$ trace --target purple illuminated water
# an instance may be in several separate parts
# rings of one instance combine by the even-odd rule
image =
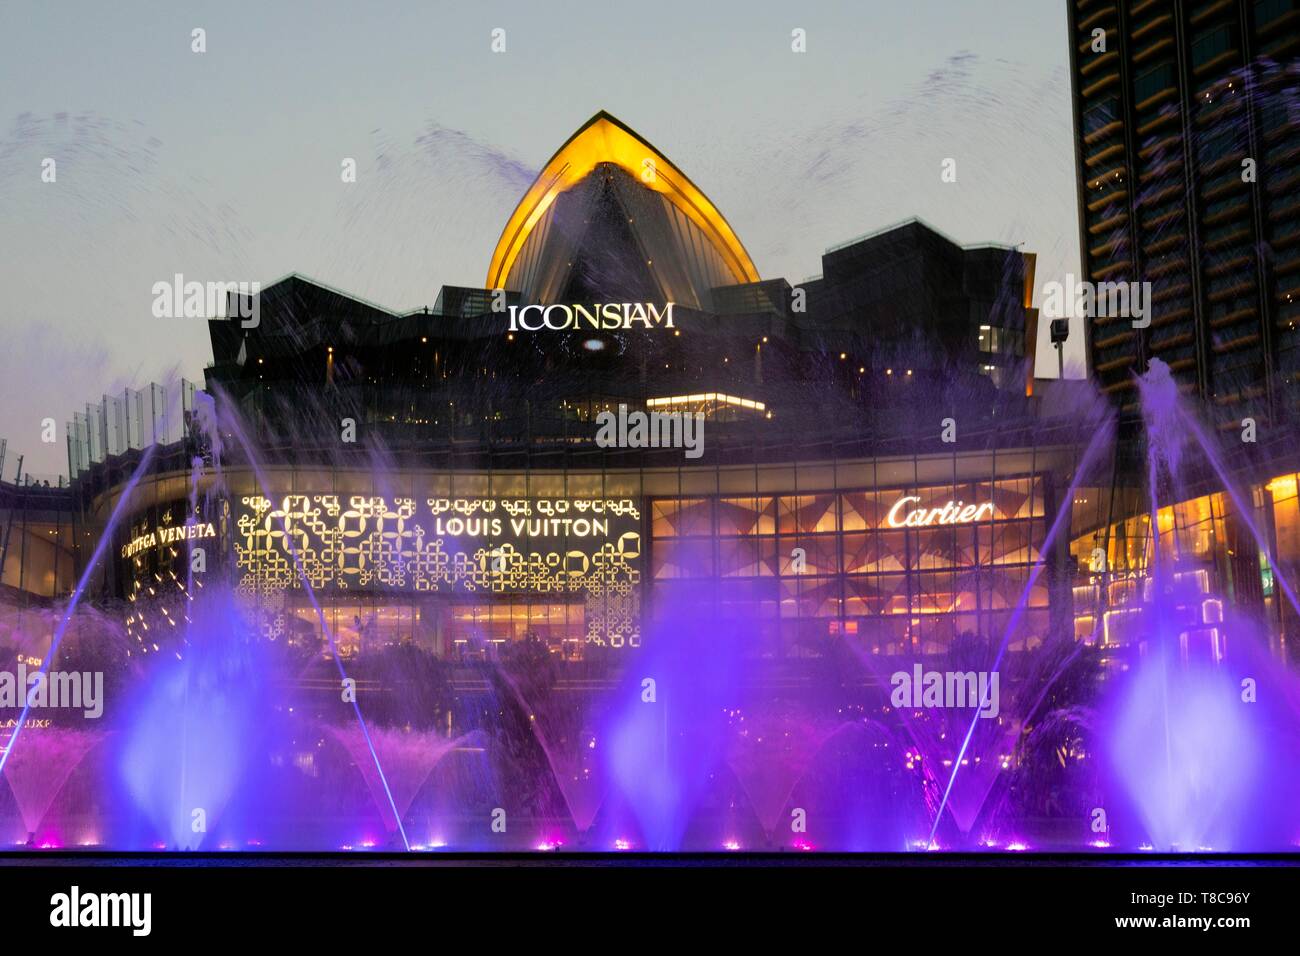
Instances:
[[[1119,839],[1160,850],[1278,849],[1292,845],[1297,837],[1296,797],[1300,795],[1300,745],[1296,678],[1270,655],[1258,621],[1242,613],[1229,612],[1213,627],[1189,625],[1187,610],[1204,602],[1193,561],[1178,556],[1188,551],[1187,542],[1148,540],[1151,570],[1141,610],[1141,655],[1126,673],[1117,674],[1104,717],[1107,764],[1117,799],[1109,818]],[[1248,526],[1262,555],[1276,565],[1222,462],[1221,453],[1180,395],[1167,366],[1156,359],[1139,383],[1148,445],[1148,490],[1153,526],[1160,540],[1185,533],[1157,517],[1162,507],[1189,498],[1184,473],[1195,464],[1208,464],[1240,520]],[[1292,588],[1277,575],[1282,595],[1293,601]]]
[[[960,634],[941,648],[880,633],[832,640],[819,655],[774,662],[759,647],[763,622],[718,609],[709,593],[679,590],[645,617],[642,645],[574,664],[530,640],[481,659],[440,658],[420,646],[378,643],[347,651],[329,607],[290,548],[308,619],[269,637],[262,609],[237,592],[229,574],[190,574],[124,606],[76,598],[57,610],[0,615],[0,652],[62,668],[103,667],[111,690],[104,718],[17,716],[1,736],[0,839],[13,845],[188,849],[759,850],[884,851],[1071,848],[1284,849],[1300,838],[1300,692],[1292,675],[1269,653],[1260,622],[1221,603],[1213,626],[1188,627],[1185,608],[1217,600],[1178,558],[1149,561],[1129,654],[1075,637],[1067,626],[1029,645],[1028,614],[1043,607],[1056,542],[1072,533],[1068,506],[1044,516],[1044,536],[1001,605],[1003,626],[992,634]],[[1192,495],[1185,473],[1200,465],[1215,476],[1266,559],[1267,541],[1216,447],[1157,362],[1141,384],[1149,457],[1147,496],[1151,514]],[[241,466],[261,494],[282,494],[232,408],[200,401],[200,426],[216,440],[214,455],[193,464],[188,503],[195,519],[220,521],[228,495],[220,441],[239,451]],[[890,679],[917,666],[930,671],[998,671],[1001,681],[997,717],[981,719],[971,707],[894,706]],[[1102,419],[1088,424],[1068,502],[1084,476],[1103,468],[1113,433]],[[371,456],[375,492],[395,498],[405,486],[389,458],[377,448]],[[1294,600],[1293,584],[1273,562],[1281,598]],[[304,645],[296,635],[312,626],[321,642]]]

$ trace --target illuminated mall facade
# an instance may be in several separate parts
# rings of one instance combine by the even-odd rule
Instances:
[[[129,606],[180,584],[201,547],[207,572],[231,575],[269,637],[325,646],[321,617],[346,657],[386,643],[413,643],[446,660],[491,660],[507,645],[534,637],[564,661],[604,660],[650,640],[664,609],[688,605],[746,627],[754,654],[778,660],[822,657],[835,642],[857,642],[871,654],[943,654],[959,635],[1001,636],[1018,604],[1011,650],[1032,649],[1056,629],[1120,647],[1124,642],[1123,609],[1142,599],[1147,520],[1114,484],[1114,456],[1080,474],[1086,435],[1070,412],[1052,415],[1033,390],[1033,255],[997,245],[963,247],[916,220],[826,250],[822,275],[798,282],[762,277],[728,220],[679,168],[626,126],[601,112],[576,132],[548,162],[507,220],[480,287],[444,286],[433,307],[395,313],[294,274],[261,289],[255,328],[238,318],[209,321],[213,358],[204,383],[106,396],[69,422],[70,489],[1,487],[0,513],[11,526],[4,567],[6,601],[46,601],[70,594],[124,492],[124,514],[87,593]],[[1285,629],[1256,550],[1243,540],[1221,495],[1209,494],[1159,516],[1166,546],[1202,570],[1204,600],[1189,610],[1188,633],[1213,645],[1218,601],[1253,602],[1276,642]],[[597,416],[618,410],[703,415],[703,454],[691,459],[678,447],[601,447]],[[1251,486],[1285,562],[1300,558],[1295,476],[1283,472]],[[239,428],[204,429],[214,409],[238,409]],[[1051,520],[1068,505],[1069,525],[1050,537]],[[142,479],[128,480],[152,447]]]

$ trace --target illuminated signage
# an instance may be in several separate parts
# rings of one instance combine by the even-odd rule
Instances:
[[[439,536],[458,537],[487,537],[500,538],[508,532],[512,537],[608,537],[610,532],[609,521],[595,518],[571,517],[510,518],[504,520],[498,517],[483,518],[435,517],[432,523],[432,533]]]
[[[158,526],[151,530],[135,537],[122,547],[121,554],[123,558],[129,558],[146,549],[168,545],[180,542],[216,537],[213,523],[193,522],[177,526]]]
[[[669,302],[662,305],[647,302],[643,303],[596,303],[589,306],[560,304],[546,305],[534,304],[508,307],[511,331],[572,330],[589,329],[601,331],[626,330],[638,326],[648,329],[653,327],[674,328],[673,309],[675,303]]]
[[[908,511],[910,503],[920,503],[920,496],[903,496],[893,504],[886,517],[886,522],[891,528],[946,526],[978,522],[992,516],[994,509],[993,503],[965,504],[961,501],[949,501],[939,508],[915,508]]]
[[[575,595],[583,600],[587,642],[617,647],[639,644],[639,596],[641,544],[640,502],[630,498],[400,497],[322,495],[286,495],[273,501],[263,496],[247,496],[234,505],[239,594],[256,598],[290,590],[377,590],[434,594],[443,593]]]

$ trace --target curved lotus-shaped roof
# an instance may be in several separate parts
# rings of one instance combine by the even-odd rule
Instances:
[[[759,281],[759,274],[745,248],[725,218],[697,186],[665,156],[614,117],[601,110],[572,135],[551,158],[513,211],[493,252],[485,287],[518,291],[529,301],[555,301],[568,296],[652,294],[697,307],[706,305],[710,288]]]

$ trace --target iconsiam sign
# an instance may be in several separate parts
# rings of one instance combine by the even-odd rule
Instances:
[[[648,329],[655,327],[674,329],[674,303],[670,302],[661,305],[651,302],[625,303],[599,303],[588,305],[572,304],[509,306],[510,331],[539,331],[545,329],[555,331],[590,329],[600,331],[629,330],[638,327]]]

